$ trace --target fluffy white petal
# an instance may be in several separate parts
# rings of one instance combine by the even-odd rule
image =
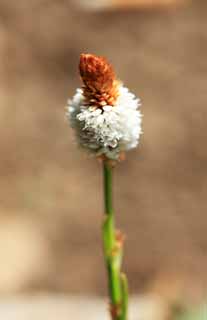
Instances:
[[[111,159],[118,159],[120,151],[125,151],[134,148],[138,145],[139,139],[141,132],[141,114],[139,110],[140,102],[126,87],[120,86],[119,89],[119,95],[115,105],[113,106],[105,105],[102,109],[91,106],[89,107],[85,105],[82,89],[78,89],[72,100],[69,101],[68,105],[67,114],[71,125],[75,130],[80,145],[99,155],[104,154]]]

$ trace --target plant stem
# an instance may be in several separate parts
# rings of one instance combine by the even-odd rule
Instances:
[[[108,274],[108,283],[109,291],[111,306],[111,315],[113,320],[127,320],[127,302],[128,300],[127,283],[126,277],[120,272],[122,259],[122,237],[118,240],[117,235],[115,228],[114,217],[112,193],[112,169],[110,165],[105,161],[103,165],[104,187],[105,218],[103,226],[103,233],[104,251],[106,263]]]

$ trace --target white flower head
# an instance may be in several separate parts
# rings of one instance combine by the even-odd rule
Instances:
[[[93,56],[95,55],[82,54],[80,62],[80,72],[84,85],[82,89],[77,89],[76,93],[73,98],[68,104],[67,113],[71,126],[75,129],[77,138],[80,145],[98,156],[102,156],[109,159],[118,160],[121,154],[126,151],[134,148],[138,145],[141,132],[141,114],[139,110],[140,100],[119,82],[115,80],[115,76],[112,67],[108,64],[104,58]]]

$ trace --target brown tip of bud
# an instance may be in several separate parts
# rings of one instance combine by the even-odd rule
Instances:
[[[97,106],[101,107],[107,104],[113,105],[117,97],[117,83],[114,71],[112,66],[108,62],[105,58],[91,54],[81,54],[79,67],[80,73],[84,86],[84,94],[88,101],[97,104]]]
[[[103,92],[107,90],[111,89],[112,86],[115,79],[115,74],[113,69],[111,65],[109,64],[105,58],[93,55],[94,54],[81,54],[80,59],[80,74],[83,81],[85,85],[92,89],[93,88],[98,91]]]

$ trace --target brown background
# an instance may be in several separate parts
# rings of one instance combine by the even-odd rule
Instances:
[[[207,76],[207,1],[194,0],[187,7],[171,11],[141,11],[92,13],[81,11],[69,1],[24,0],[18,1],[0,0],[0,7],[0,190],[0,293],[27,290],[52,290],[76,293],[106,293],[105,272],[102,259],[100,229],[102,218],[101,167],[96,161],[80,151],[75,144],[72,132],[64,118],[64,107],[68,98],[73,95],[76,87],[80,85],[77,69],[80,52],[89,52],[103,55],[109,58],[123,82],[142,98],[143,126],[144,134],[138,149],[128,154],[126,162],[117,167],[115,175],[115,205],[118,223],[127,235],[124,267],[129,277],[132,291],[137,292],[144,288],[164,287],[185,281],[185,291],[196,289],[205,292],[207,257],[207,150],[206,146],[207,100],[206,84]]]

